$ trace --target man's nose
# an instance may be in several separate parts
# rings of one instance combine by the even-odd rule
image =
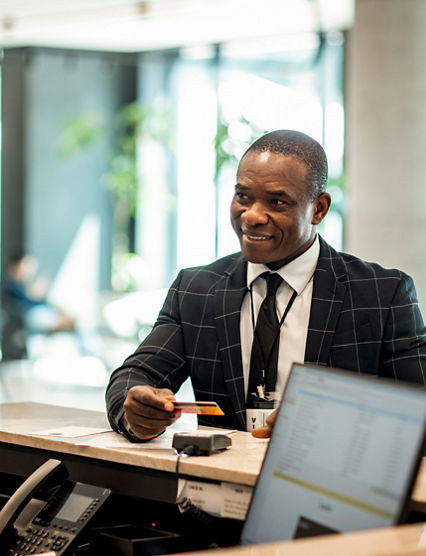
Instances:
[[[254,226],[258,224],[266,224],[268,220],[267,211],[266,213],[265,208],[262,203],[258,202],[254,202],[248,207],[246,209],[242,215],[242,217],[249,226]]]

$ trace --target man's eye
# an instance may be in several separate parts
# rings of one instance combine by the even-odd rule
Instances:
[[[240,200],[244,200],[248,199],[248,197],[245,193],[239,192],[235,192],[235,197]]]
[[[272,199],[270,203],[276,206],[284,206],[288,204],[287,202],[281,199]]]

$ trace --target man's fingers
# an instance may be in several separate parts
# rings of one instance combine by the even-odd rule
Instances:
[[[143,419],[152,420],[172,420],[175,415],[173,403],[171,412],[163,407],[159,408],[137,402],[128,401],[130,402],[125,403],[125,407],[126,415],[130,413],[136,417]]]
[[[271,436],[272,430],[274,426],[278,412],[278,410],[274,410],[266,419],[266,424],[268,425],[264,427],[260,427],[252,430],[252,436],[256,437],[257,438],[268,438]]]
[[[143,439],[148,439],[156,436],[162,432],[180,417],[181,412],[176,410],[173,403],[174,399],[173,393],[168,389],[158,389],[146,385],[142,386],[136,386],[130,389],[124,403],[124,407],[126,419],[130,427],[134,434]]]
[[[175,409],[172,400],[174,400],[173,393],[168,389],[157,389],[147,386],[137,386],[130,389],[124,404],[124,408],[127,416],[133,416],[136,418],[159,420],[172,418],[176,416]]]
[[[256,438],[269,438],[271,435],[271,428],[267,426],[253,429],[251,432],[252,436]]]
[[[164,397],[165,402],[164,407],[166,410],[167,411],[174,411],[175,409],[175,407],[173,403],[171,403],[175,401],[175,398],[173,394],[172,394]],[[179,410],[179,417],[181,413]]]
[[[266,419],[266,423],[269,428],[272,429],[274,426],[278,412],[278,411],[276,408]]]
[[[173,423],[173,421],[169,422],[170,421],[144,421],[138,420],[131,425],[132,431],[139,436],[146,435],[151,436],[155,436],[164,430]]]
[[[130,425],[136,424],[142,426],[146,428],[150,428],[154,429],[160,427],[166,427],[174,423],[178,417],[178,416],[172,413],[162,412],[153,416],[151,415],[146,416],[130,412],[126,412],[126,417]]]
[[[128,391],[127,400],[137,402],[140,404],[150,406],[150,407],[168,411],[173,411],[174,409],[172,402],[174,398],[172,391],[168,389],[158,389],[147,386],[135,386]]]

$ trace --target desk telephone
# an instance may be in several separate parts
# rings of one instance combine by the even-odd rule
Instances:
[[[49,459],[31,474],[10,498],[0,512],[0,554],[5,555],[17,555],[40,554],[44,552],[54,551],[58,556],[67,553],[71,546],[75,545],[77,538],[110,494],[108,489],[67,480],[68,472],[60,460]]]

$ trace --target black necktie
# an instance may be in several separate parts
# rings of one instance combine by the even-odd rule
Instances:
[[[248,393],[257,392],[257,387],[261,384],[265,386],[266,393],[275,391],[277,375],[278,349],[279,344],[280,324],[277,317],[275,296],[278,288],[283,279],[278,273],[268,273],[260,275],[267,281],[267,293],[260,307],[254,333],[250,364],[249,387]]]

